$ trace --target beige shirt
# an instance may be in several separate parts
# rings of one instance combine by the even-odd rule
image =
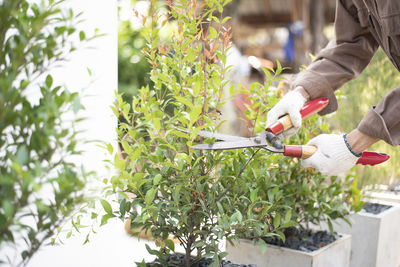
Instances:
[[[329,105],[319,113],[323,115],[335,111],[338,106],[333,92],[345,83],[359,75],[369,63],[380,45],[396,68],[400,71],[400,0],[337,0],[335,27],[336,39],[332,40],[318,55],[315,61],[305,70],[299,73],[292,83],[292,87],[303,86],[310,95],[312,99],[323,96],[328,97],[330,101]],[[358,126],[359,130],[364,133],[381,139],[392,145],[400,145],[400,86],[390,91],[380,102],[377,106],[372,107]]]

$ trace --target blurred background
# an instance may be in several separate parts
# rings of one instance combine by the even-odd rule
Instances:
[[[248,64],[256,71],[261,67],[271,67],[277,59],[286,67],[290,67],[289,72],[297,72],[301,66],[311,62],[311,54],[316,54],[333,36],[333,24],[335,13],[335,0],[233,0],[224,10],[224,15],[232,18],[227,22],[232,29],[232,41],[238,52],[248,58]],[[149,6],[149,1],[119,0],[119,91],[129,94],[134,94],[140,86],[149,82],[146,76],[148,65],[141,51],[145,44],[143,36],[141,36],[142,18],[134,16],[133,9],[142,15],[146,13]],[[169,33],[165,33],[166,38]]]
[[[247,86],[254,81],[263,83],[265,77],[261,68],[276,67],[276,60],[288,68],[283,75],[288,78],[310,64],[314,55],[334,37],[335,0],[234,0],[224,9],[224,16],[230,16],[229,25],[232,29],[232,36],[233,46],[228,57],[228,63],[233,66],[232,82]],[[379,50],[370,64],[360,77],[348,83],[336,92],[340,102],[338,111],[325,117],[326,121],[330,124],[333,131],[338,132],[348,132],[355,128],[371,106],[376,105],[387,92],[399,84],[400,76],[397,71],[387,58],[383,51]],[[151,84],[148,76],[149,66],[141,51],[146,43],[142,34],[142,21],[146,14],[150,1],[118,0],[119,21],[118,36],[119,40],[118,49],[118,89],[128,101],[142,85]],[[388,189],[394,193],[400,190],[399,184],[400,160],[398,149],[390,146],[383,142],[379,142],[373,146],[371,150],[387,153],[391,155],[391,160],[386,163],[373,167],[356,166],[353,173],[358,179],[358,188],[365,188],[378,187]],[[230,107],[225,108],[225,119],[239,121],[237,117],[244,104],[244,98],[239,94],[233,100]],[[168,21],[164,34],[167,43],[168,29],[173,30],[175,26],[173,21]],[[227,130],[242,135],[247,133],[239,128]],[[135,17],[135,10],[141,15]],[[237,113],[233,117],[232,112]],[[385,186],[374,186],[380,184]]]

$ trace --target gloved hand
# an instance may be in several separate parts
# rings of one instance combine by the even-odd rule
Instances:
[[[300,111],[306,102],[306,98],[298,91],[294,90],[289,92],[269,111],[267,115],[267,127],[277,121],[280,117],[284,115],[289,114],[290,118],[292,122],[293,126],[292,128],[287,130],[282,133],[283,136],[286,137],[293,135],[301,126],[302,120],[301,116]]]
[[[359,157],[355,156],[349,149],[346,144],[344,140],[344,135],[328,134],[322,134],[310,140],[306,145],[312,145],[317,147],[317,151],[310,157],[301,161],[304,167],[312,167],[323,174],[331,176],[334,176],[347,171],[353,167],[356,163]]]

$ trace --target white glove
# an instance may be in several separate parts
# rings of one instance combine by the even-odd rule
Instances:
[[[306,98],[298,91],[290,91],[268,112],[267,117],[267,127],[274,123],[281,117],[287,114],[289,114],[293,127],[283,132],[282,135],[286,137],[293,135],[301,127],[302,121],[300,111],[306,102]]]
[[[359,158],[352,153],[347,146],[344,140],[344,135],[328,134],[322,134],[310,140],[306,145],[312,145],[317,147],[317,151],[310,157],[301,161],[304,167],[312,167],[323,174],[331,176],[334,176],[347,171],[353,167],[356,163]]]

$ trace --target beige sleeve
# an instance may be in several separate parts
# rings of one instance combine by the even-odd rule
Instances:
[[[361,27],[357,17],[357,10],[350,0],[338,0],[336,10],[335,27],[336,39],[330,42],[317,56],[316,60],[296,76],[291,85],[293,89],[298,86],[302,86],[308,93],[312,99],[323,96],[328,97],[330,101],[328,106],[319,113],[322,115],[334,112],[338,106],[334,91],[342,86],[343,84],[359,75],[369,63],[378,48],[378,45],[374,38],[366,28]]]

